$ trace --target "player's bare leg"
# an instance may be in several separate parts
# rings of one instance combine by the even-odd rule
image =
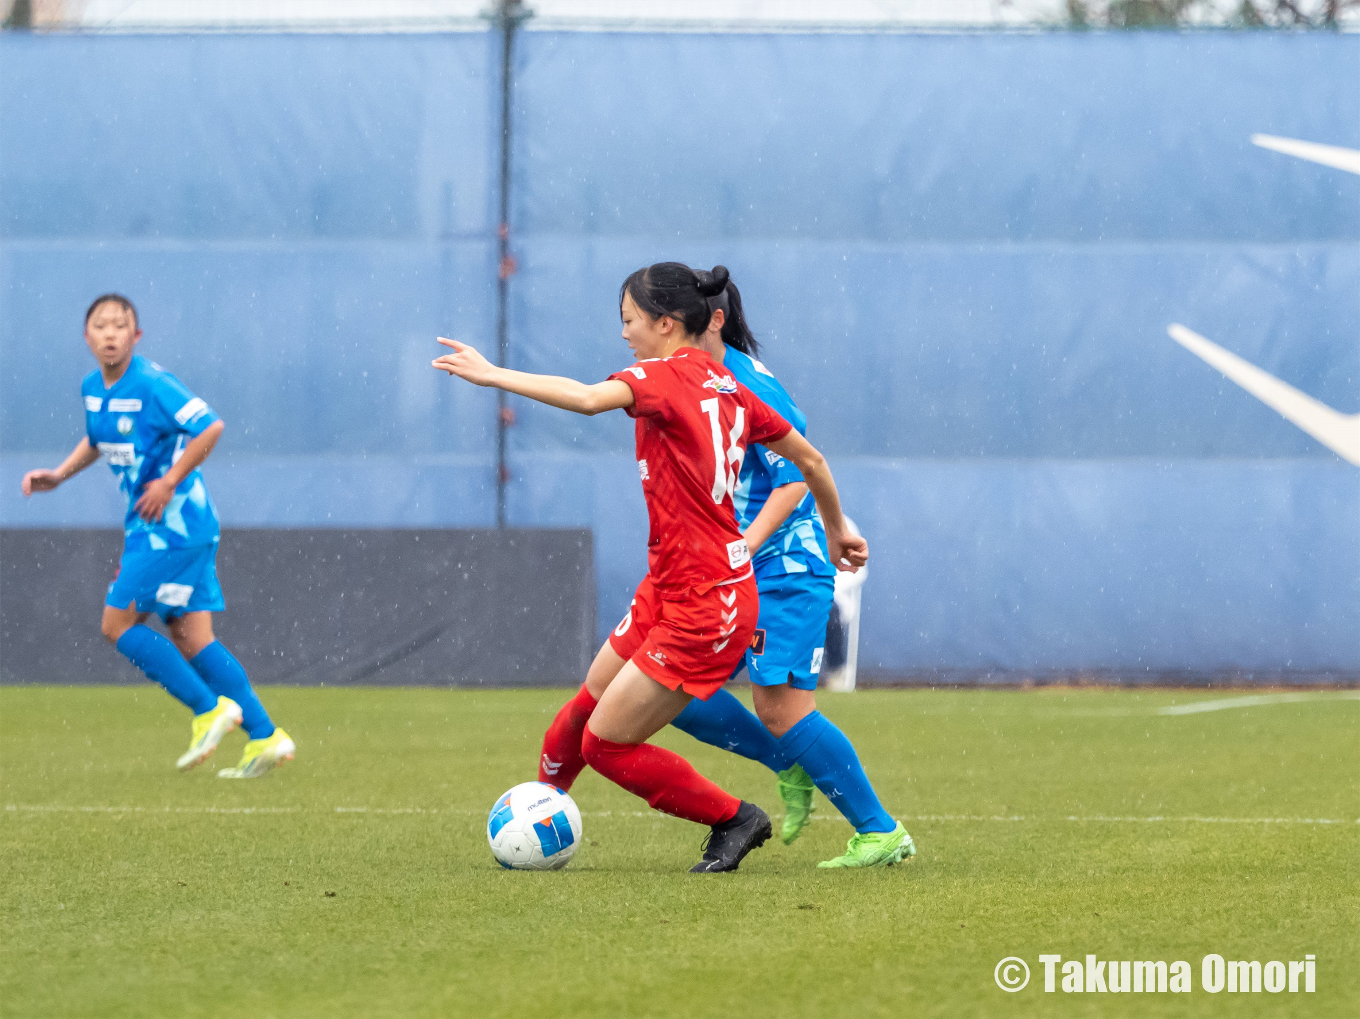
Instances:
[[[601,648],[588,670],[585,685],[598,702],[605,691],[618,675],[626,663],[625,659],[618,655],[607,640]]]
[[[104,606],[101,622],[101,633],[108,642],[116,646],[120,638],[133,626],[144,623],[150,614],[137,612],[134,603],[123,609],[108,605]]]
[[[752,685],[752,694],[756,714],[776,738],[781,738],[801,720],[816,710],[815,691],[799,689],[786,683],[778,686]]]
[[[185,659],[189,662],[216,640],[212,624],[212,613],[204,611],[185,613],[168,621],[167,626],[172,641]]]
[[[680,690],[672,690],[653,680],[634,664],[620,660],[621,664],[603,690],[591,719],[590,729],[599,738],[620,743],[642,743],[669,724],[691,700],[690,695]],[[596,660],[603,658],[607,652],[618,659],[607,643]]]

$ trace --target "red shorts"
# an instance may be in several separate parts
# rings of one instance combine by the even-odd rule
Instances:
[[[639,586],[629,612],[611,634],[608,641],[616,653],[638,666],[646,675],[670,689],[678,689],[706,701],[740,668],[756,628],[759,606],[757,586],[753,574],[733,584],[714,587],[702,594],[690,590],[681,600],[662,600],[649,574]]]

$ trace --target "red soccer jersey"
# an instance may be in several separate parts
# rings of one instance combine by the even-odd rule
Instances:
[[[626,410],[636,421],[636,454],[649,516],[649,573],[663,598],[679,598],[692,589],[704,590],[741,577],[749,568],[750,554],[737,524],[732,498],[747,445],[783,438],[792,427],[705,352],[687,346],[667,358],[642,361],[609,377],[629,384],[636,402]]]

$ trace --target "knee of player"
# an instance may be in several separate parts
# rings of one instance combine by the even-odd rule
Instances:
[[[171,625],[169,629],[170,635],[172,641],[183,657],[190,660],[195,657],[216,640],[210,628],[205,631],[199,630],[191,630]]]
[[[777,739],[782,738],[792,727],[792,723],[786,720],[782,714],[775,712],[764,714],[757,712],[759,719],[769,732]]]
[[[610,763],[614,758],[617,748],[596,736],[588,726],[584,729],[581,749],[583,758],[589,766],[602,773],[606,773]]]
[[[121,619],[115,618],[104,618],[101,622],[101,632],[104,638],[111,644],[115,645],[123,635],[132,625]]]
[[[815,708],[815,701],[810,697],[800,696],[787,686],[760,688],[754,697],[756,716],[776,738],[780,738]]]
[[[198,646],[198,643],[181,635],[177,635],[172,632],[171,635],[172,642],[183,657],[187,660],[193,659],[197,654],[203,650],[203,646]]]

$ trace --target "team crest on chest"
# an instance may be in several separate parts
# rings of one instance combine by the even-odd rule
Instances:
[[[728,394],[737,392],[737,384],[731,376],[719,376],[709,368],[709,379],[703,383],[703,388],[710,388],[719,393]]]
[[[132,417],[124,415],[119,418],[116,423],[116,428],[119,434],[125,436],[131,434],[134,424]]]

